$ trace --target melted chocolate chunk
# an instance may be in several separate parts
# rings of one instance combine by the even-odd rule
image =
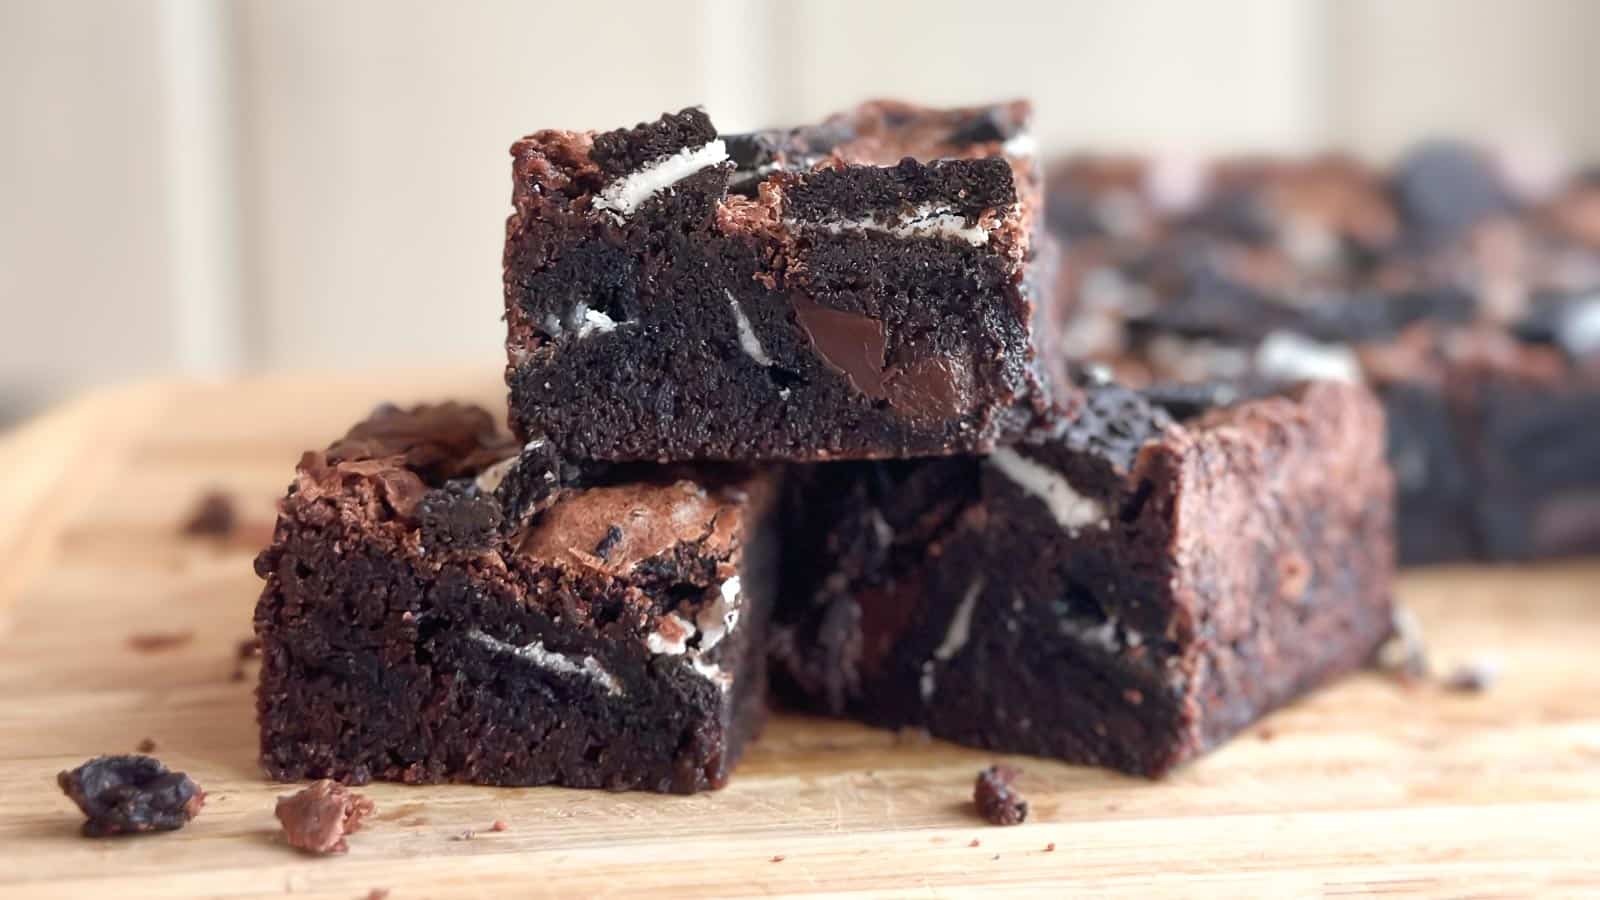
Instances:
[[[819,305],[805,298],[795,297],[794,304],[797,320],[816,351],[833,369],[846,377],[854,390],[874,399],[886,399],[883,368],[885,361],[886,335],[882,321],[866,316]]]

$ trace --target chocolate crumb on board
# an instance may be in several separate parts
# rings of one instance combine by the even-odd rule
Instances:
[[[504,820],[497,819],[490,825],[490,830],[494,832],[503,832],[507,830],[509,826]]]
[[[235,657],[235,667],[230,676],[231,681],[244,681],[247,677],[246,666],[248,662],[261,656],[261,643],[259,638],[251,637],[240,640],[236,648]]]
[[[349,849],[344,837],[359,830],[364,819],[375,812],[375,804],[363,796],[350,791],[343,785],[328,779],[321,779],[295,794],[279,797],[275,810],[289,844],[306,852],[318,854],[345,853]]]
[[[204,791],[184,773],[170,771],[160,761],[147,756],[120,755],[95,757],[74,770],[59,772],[58,785],[88,818],[81,829],[84,836],[93,837],[175,830],[183,827],[201,811],[205,798]]]
[[[390,894],[390,888],[372,888],[367,895],[367,900],[386,900]]]
[[[980,815],[992,825],[1017,825],[1026,820],[1029,805],[1014,788],[1012,784],[1020,773],[1016,768],[996,764],[979,773],[974,788],[974,801]]]
[[[1501,667],[1497,659],[1477,658],[1457,666],[1442,682],[1442,687],[1447,690],[1464,693],[1481,693],[1491,689],[1500,677]]]
[[[981,843],[979,839],[974,838],[969,842],[968,847],[971,848],[975,848],[980,847]]]
[[[782,862],[786,857],[782,854],[771,856],[770,862],[775,863]]]
[[[214,489],[206,492],[198,500],[182,527],[182,534],[193,537],[228,537],[237,525],[237,515],[234,501],[227,493]]]
[[[191,642],[195,636],[192,630],[171,632],[153,632],[139,633],[129,636],[127,643],[135,651],[143,653],[159,653],[175,649]]]
[[[142,754],[147,754],[153,752],[157,747],[156,741],[149,737],[145,737],[140,740],[136,746],[136,750]]]
[[[1393,634],[1378,650],[1376,662],[1379,668],[1408,686],[1417,684],[1428,677],[1430,668],[1420,622],[1410,610],[1397,604],[1393,609],[1392,620]]]
[[[1056,844],[1053,842],[1049,842],[1045,847],[1045,852],[1054,852],[1056,848]]]

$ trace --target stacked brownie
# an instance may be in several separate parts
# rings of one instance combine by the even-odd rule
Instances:
[[[1389,457],[1398,480],[1398,530],[1401,562],[1531,558],[1600,550],[1600,409],[1600,173],[1571,173],[1455,144],[1422,145],[1386,173],[1345,158],[1229,161],[1203,167],[1166,160],[1081,158],[1065,162],[1051,174],[1050,223],[1066,244],[1057,354],[1103,360],[1131,384],[1158,384],[1208,379],[1318,376],[1366,383],[1378,392],[1389,414]]]
[[[264,658],[259,701],[264,766],[273,777],[534,784],[689,792],[722,785],[774,693],[794,705],[889,725],[913,725],[967,743],[1156,775],[1196,755],[1276,706],[1366,661],[1390,629],[1391,479],[1382,460],[1382,411],[1360,386],[1254,379],[1138,393],[1048,352],[1066,318],[1052,298],[1060,283],[1023,102],[946,111],[878,101],[808,127],[723,136],[698,108],[611,133],[540,131],[516,143],[505,261],[510,436],[472,406],[383,407],[326,450],[305,454],[257,571],[268,581],[255,618]]]

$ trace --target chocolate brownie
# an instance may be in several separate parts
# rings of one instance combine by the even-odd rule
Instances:
[[[1224,161],[1206,169],[1159,160],[1078,159],[1057,168],[1051,187],[1052,226],[1070,240],[1062,277],[1058,355],[1104,360],[1132,384],[1250,378],[1332,378],[1369,383],[1388,411],[1389,457],[1398,478],[1398,536],[1402,563],[1466,559],[1524,559],[1600,550],[1600,439],[1588,425],[1600,409],[1600,177],[1529,172],[1462,144],[1436,143],[1420,147],[1387,173],[1344,158]]]
[[[263,767],[272,778],[539,785],[687,792],[720,786],[764,716],[766,623],[773,598],[775,557],[768,512],[778,504],[774,476],[729,468],[573,471],[537,442],[519,450],[480,408],[448,404],[410,409],[382,408],[325,451],[306,453],[282,503],[273,543],[255,563],[266,584],[254,617],[263,657],[258,699]]]
[[[1175,415],[1142,395],[1110,383],[1090,388],[1078,416],[1038,427],[1025,442],[985,457],[821,464],[796,475],[788,515],[799,525],[787,545],[785,586],[774,630],[774,680],[780,696],[804,707],[886,726],[918,726],[956,742],[1157,776],[1202,753],[1269,711],[1368,661],[1391,629],[1392,478],[1383,461],[1381,409],[1368,390],[1334,383],[1311,383],[1212,407],[1191,391]]]
[[[1041,200],[1024,102],[940,111],[880,100],[807,127],[722,136],[702,110],[690,108],[629,129],[600,133],[541,130],[512,147],[514,187],[504,258],[511,424],[521,439],[545,438],[569,458],[588,460],[810,460],[938,455],[983,451],[1015,436],[1053,393],[1034,365],[1034,321],[1042,290],[1053,282],[1038,226]]]

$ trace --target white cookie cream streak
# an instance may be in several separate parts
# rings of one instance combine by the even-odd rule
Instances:
[[[1559,342],[1566,351],[1573,356],[1581,357],[1600,352],[1600,293],[1584,300],[1569,311],[1564,317],[1558,334]]]
[[[1073,534],[1083,528],[1106,522],[1106,510],[1101,502],[1078,493],[1063,476],[1048,467],[1023,456],[1011,448],[1001,448],[987,458],[987,463],[1027,492],[1044,503],[1060,527]]]
[[[734,316],[739,344],[747,356],[763,367],[769,367],[773,365],[771,358],[765,353],[764,348],[756,335],[750,322],[731,290],[723,289],[728,300]]]
[[[619,683],[593,656],[585,655],[579,662],[566,655],[548,650],[540,640],[524,645],[516,645],[491,636],[476,628],[465,633],[468,638],[496,652],[508,654],[529,662],[538,667],[554,673],[584,677],[606,690],[611,695],[621,695],[623,691]]]
[[[1360,384],[1363,379],[1358,359],[1350,348],[1341,344],[1326,344],[1289,332],[1270,333],[1258,347],[1255,357],[1256,369],[1266,376],[1293,380],[1334,380]]]
[[[1020,132],[1002,143],[1001,152],[1008,157],[1017,158],[1029,158],[1037,155],[1038,147],[1037,140],[1031,132]]]
[[[731,687],[734,675],[723,670],[719,664],[705,661],[702,657],[736,629],[741,616],[741,577],[734,576],[719,584],[717,596],[698,611],[693,623],[674,612],[663,613],[661,619],[669,624],[665,632],[659,629],[646,635],[645,644],[650,653],[660,655],[684,655],[696,673],[716,683],[725,691]],[[697,634],[699,638],[696,648],[690,648],[689,643]]]
[[[957,655],[970,639],[973,611],[986,583],[985,577],[979,574],[968,587],[953,613],[945,635],[939,646],[934,650],[931,658],[923,663],[919,684],[921,697],[925,702],[931,699],[936,691],[936,663],[947,661]]]
[[[728,160],[726,145],[721,139],[714,139],[706,144],[692,148],[684,148],[670,155],[648,162],[632,172],[611,181],[594,199],[593,206],[623,218],[630,216],[650,197],[701,171]]]
[[[976,224],[970,224],[966,217],[955,213],[951,208],[924,203],[888,220],[877,214],[853,219],[832,219],[820,222],[809,222],[787,219],[784,224],[799,228],[817,228],[833,234],[866,231],[877,231],[898,237],[913,238],[928,237],[958,240],[976,246],[986,245],[992,232],[1004,216],[987,216]]]

